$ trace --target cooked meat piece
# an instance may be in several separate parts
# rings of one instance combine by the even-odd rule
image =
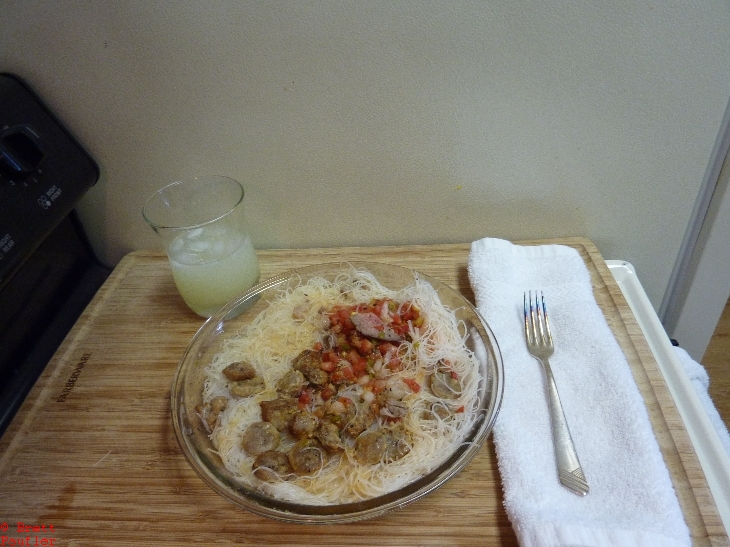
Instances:
[[[306,380],[302,372],[298,370],[290,370],[281,378],[277,384],[277,391],[282,395],[288,397],[294,397],[298,395],[302,387],[306,384]]]
[[[429,385],[433,394],[442,399],[456,399],[461,393],[462,387],[459,381],[448,371],[438,371],[429,377]]]
[[[205,403],[204,405],[196,407],[196,410],[202,419],[207,431],[210,432],[216,427],[218,420],[219,414],[225,410],[228,399],[223,396],[219,396],[212,399],[209,403]]]
[[[289,462],[294,471],[301,474],[310,474],[315,472],[322,468],[327,462],[327,454],[320,443],[315,439],[304,439],[299,441],[293,446],[288,455]]]
[[[230,392],[240,397],[249,397],[265,390],[265,384],[263,378],[255,376],[249,379],[231,382],[229,385]]]
[[[400,430],[396,430],[385,428],[377,429],[379,430],[362,435],[356,439],[355,446],[355,459],[360,463],[366,465],[374,465],[381,462],[388,463],[399,459],[406,455],[410,450],[405,434]]]
[[[328,332],[328,333],[324,335],[321,342],[324,350],[326,351],[336,347],[337,343],[337,338],[336,334],[332,332]]]
[[[260,454],[253,463],[252,468],[254,475],[261,480],[268,482],[277,482],[281,480],[288,480],[292,478],[293,470],[286,454],[278,451],[271,450]]]
[[[257,422],[250,425],[242,437],[241,446],[249,455],[256,456],[265,452],[273,450],[278,447],[280,440],[280,436],[279,432],[271,422]]]
[[[435,403],[431,405],[430,410],[425,410],[422,416],[424,419],[431,420],[438,418],[445,420],[452,416],[451,410],[441,403]]]
[[[294,415],[289,424],[289,431],[295,438],[300,439],[311,437],[314,433],[319,425],[319,421],[317,417],[306,411],[299,411]]]
[[[382,340],[391,341],[402,341],[403,337],[396,333],[390,326],[386,324],[376,314],[369,312],[364,313],[355,313],[349,317],[357,331],[366,336]]]
[[[310,306],[306,304],[298,304],[292,311],[292,318],[298,322],[302,322],[306,319]]]
[[[253,366],[246,362],[241,361],[239,362],[235,362],[227,366],[222,372],[223,374],[228,380],[235,381],[247,380],[252,378],[257,374]]]
[[[346,422],[345,429],[353,438],[359,435],[369,427],[376,419],[376,415],[371,406],[365,403],[356,405],[348,405],[348,416],[349,420]],[[349,409],[355,409],[354,412]],[[350,417],[351,413],[355,414]]]
[[[317,385],[325,385],[329,380],[329,375],[325,371],[321,369],[322,357],[320,353],[310,350],[303,350],[292,362],[292,368],[301,371],[310,383]]]
[[[320,426],[315,435],[315,436],[329,453],[334,453],[342,451],[344,448],[337,426],[330,422],[323,422]]]
[[[262,419],[273,424],[277,430],[281,432],[287,429],[290,421],[299,409],[297,399],[293,398],[280,398],[269,401],[262,401],[260,405],[262,412]]]
[[[406,416],[408,412],[408,408],[406,404],[402,401],[398,400],[394,398],[388,398],[384,406],[380,410],[380,415],[390,418],[402,418]]]
[[[216,415],[225,410],[227,406],[228,399],[224,396],[219,396],[213,398],[210,402],[211,409]]]

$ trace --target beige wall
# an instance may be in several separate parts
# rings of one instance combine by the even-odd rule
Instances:
[[[592,238],[606,257],[632,261],[655,307],[661,301],[701,184],[730,92],[730,5],[726,0],[633,2],[416,1],[137,1],[5,0],[0,3],[0,68],[25,78],[88,148],[102,168],[102,178],[78,207],[100,258],[113,265],[128,251],[158,245],[139,213],[145,198],[160,186],[183,176],[208,173],[228,174],[244,183],[254,243],[258,248],[456,242],[489,236],[523,238],[580,235]]]

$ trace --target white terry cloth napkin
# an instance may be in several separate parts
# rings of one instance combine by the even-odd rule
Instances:
[[[503,240],[487,238],[472,243],[467,270],[478,308],[492,328],[503,357],[505,375],[503,403],[493,431],[505,497],[505,507],[522,547],[682,547],[691,545],[691,538],[642,400],[627,361],[595,300],[587,268],[577,251],[567,246],[551,245],[524,247]],[[555,348],[551,364],[571,433],[590,491],[584,498],[576,495],[558,483],[544,373],[541,364],[528,353],[524,336],[523,293],[527,290],[543,290]]]

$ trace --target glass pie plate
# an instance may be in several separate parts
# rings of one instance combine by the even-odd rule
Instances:
[[[430,277],[410,269],[381,263],[352,261],[304,267],[262,282],[229,303],[206,321],[192,339],[180,362],[173,381],[171,395],[172,416],[176,437],[189,464],[210,487],[226,499],[256,514],[283,521],[303,523],[343,523],[374,517],[414,502],[438,488],[464,468],[478,452],[492,430],[501,403],[503,391],[503,365],[497,341],[489,327],[471,303],[452,288]],[[205,368],[219,351],[224,341],[235,336],[259,314],[281,292],[317,276],[332,280],[341,273],[351,272],[352,268],[369,271],[383,286],[396,291],[414,283],[417,279],[427,281],[437,292],[442,304],[454,311],[462,329],[467,347],[473,351],[479,364],[481,380],[477,388],[478,406],[477,417],[462,443],[438,466],[429,473],[402,487],[385,495],[361,501],[336,505],[309,505],[276,499],[239,481],[222,463],[196,410],[202,404]]]

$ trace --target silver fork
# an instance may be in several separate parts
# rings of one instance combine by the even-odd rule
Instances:
[[[532,290],[524,293],[524,317],[525,335],[529,353],[542,363],[547,380],[553,439],[556,461],[560,483],[578,495],[584,496],[588,493],[589,487],[577,456],[562,407],[557,388],[548,359],[555,352],[543,293],[535,291],[535,297],[533,302]]]

